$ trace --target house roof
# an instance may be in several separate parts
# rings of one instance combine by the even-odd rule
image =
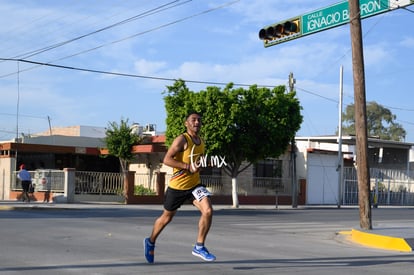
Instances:
[[[132,153],[147,153],[166,152],[167,148],[165,144],[166,139],[165,135],[160,135],[158,136],[151,136],[151,140],[150,143],[146,144],[142,144],[136,145],[132,147]]]
[[[82,154],[99,155],[99,149],[96,147],[91,147],[71,146],[51,145],[39,144],[17,143],[0,143],[0,151],[14,151],[25,152],[48,153],[69,153]]]
[[[165,135],[161,135],[157,136],[149,136],[150,140],[146,142],[148,143],[135,145],[132,148],[132,152],[133,154],[144,153],[156,153],[160,152],[162,153],[167,151],[167,148],[165,144],[166,139]],[[100,150],[101,154],[105,155],[109,154],[108,149],[104,148]]]
[[[9,142],[0,143],[0,151],[14,151],[25,152],[48,153],[65,153],[82,154],[95,155],[104,154],[108,154],[108,149],[100,149],[99,147],[85,146],[76,146],[72,144],[69,146],[44,144],[22,143]],[[133,146],[132,151],[134,153],[149,153],[166,152],[165,139],[166,141],[164,134],[159,136],[151,136],[147,144],[141,144]],[[8,153],[3,155],[8,156]]]
[[[379,148],[383,147],[387,148],[391,148],[410,149],[414,144],[414,143],[401,142],[388,140],[384,140],[377,138],[368,138],[368,146],[373,147]],[[298,141],[321,142],[338,144],[339,140],[338,136],[334,135],[330,136],[317,136],[299,137],[295,137],[295,140]],[[356,145],[356,136],[342,136],[342,144],[351,145]]]
[[[305,150],[309,153],[315,153],[331,155],[338,155],[338,151],[327,150],[323,149],[312,148],[308,148]],[[342,152],[343,155],[349,155],[353,154],[353,152]]]

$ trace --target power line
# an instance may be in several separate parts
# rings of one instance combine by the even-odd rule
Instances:
[[[414,112],[414,109],[403,108],[399,107],[395,107],[383,105],[385,107],[389,109],[401,110],[402,111]]]
[[[302,91],[313,95],[327,100],[335,103],[339,103],[339,101],[338,100],[323,96],[318,94],[314,92],[308,91],[310,90],[304,90],[306,89],[296,87],[296,90],[300,90]]]
[[[396,121],[401,121],[399,122],[405,123],[410,125],[414,125],[414,122],[404,121],[405,120],[396,119]]]
[[[47,120],[49,118],[40,116],[29,115],[19,114],[20,117],[34,118],[39,119],[43,119]],[[16,113],[12,114],[13,113],[0,113],[0,115],[8,116],[12,116],[15,117],[16,115]]]
[[[183,3],[176,4],[170,7],[167,7],[181,0],[176,0],[149,10],[121,21],[115,23],[86,34],[77,37],[45,47],[38,49],[22,54],[12,57],[15,58],[29,58],[39,54],[62,46],[81,39],[90,36],[107,30],[133,21],[165,10],[181,5],[188,3],[193,0],[188,0]]]
[[[5,61],[10,61],[21,62],[25,63],[34,64],[38,66],[46,66],[59,68],[64,69],[80,71],[94,73],[110,75],[126,77],[140,78],[147,79],[157,80],[170,81],[175,81],[179,79],[175,78],[171,78],[151,76],[138,75],[134,74],[114,72],[99,70],[83,68],[70,66],[61,65],[34,61],[22,59],[8,58],[0,58],[0,60]],[[216,85],[228,85],[228,83],[220,82],[196,81],[198,80],[186,80],[182,80],[189,83],[205,84]],[[238,86],[252,86],[250,84],[233,83],[233,85]],[[262,87],[277,87],[273,86],[259,85]]]
[[[116,44],[135,37],[164,28],[190,19],[204,14],[209,13],[214,11],[234,4],[241,0],[235,0],[237,1],[228,2],[222,5],[208,9],[198,13],[176,20],[159,26],[154,28],[137,33],[127,37],[94,47],[80,52],[45,63],[41,63],[41,65],[51,64],[51,62],[58,61],[70,58],[79,55],[99,49],[109,45]],[[39,67],[36,66],[20,70],[20,72],[24,72]],[[0,76],[0,78],[7,77],[16,74],[16,72],[6,74]],[[11,60],[24,60],[17,57],[8,59]],[[193,0],[190,0],[183,3],[186,3]],[[48,47],[56,48],[52,46]],[[6,59],[0,59],[1,61]],[[178,5],[174,5],[174,7],[176,6]],[[29,55],[32,56],[34,55]]]
[[[151,76],[140,75],[125,73],[104,71],[102,70],[98,70],[76,67],[55,64],[49,63],[44,63],[30,60],[20,59],[0,58],[0,60],[5,61],[11,61],[22,62],[26,63],[35,64],[38,66],[46,66],[59,68],[64,69],[80,71],[94,73],[117,76],[139,78],[166,81],[177,81],[177,78],[171,78]],[[187,83],[203,84],[225,86],[229,84],[229,82],[223,82],[201,81],[195,80],[181,79]],[[323,96],[305,89],[296,87],[296,90],[300,90],[302,91],[327,100],[333,102],[338,103],[338,100]],[[231,83],[235,86],[244,87],[249,87],[253,85],[253,84],[237,83]],[[255,84],[255,85],[261,87],[274,88],[278,86],[274,85],[267,85]]]
[[[37,50],[27,53],[28,57],[56,48],[77,40],[117,26],[167,9],[180,5],[185,4],[193,0],[188,0],[188,1],[168,7],[166,7],[178,1],[173,1],[148,11],[113,24],[81,36],[62,42]],[[0,58],[0,60],[9,61],[19,61],[34,64],[37,66],[20,71],[25,71],[30,70],[39,66],[48,66],[60,68],[96,73],[120,76],[150,79],[168,81],[175,81],[178,79],[170,78],[138,75],[132,74],[111,72],[100,70],[96,70],[83,68],[66,66],[54,64],[50,62],[40,62],[32,61],[21,58],[18,59],[14,58]],[[189,19],[221,8],[225,6],[231,5],[240,0],[238,0],[195,14],[171,22],[145,31],[140,32],[130,36],[83,51],[58,59],[61,60],[76,56],[88,52],[113,44],[121,42],[132,38],[141,35],[184,21]],[[191,80],[184,80],[184,82],[201,84],[220,85],[226,85],[229,83]],[[314,92],[301,88],[296,89],[333,102],[338,103],[338,100],[323,96]],[[232,83],[236,86],[243,86],[247,87],[253,84]],[[257,86],[273,88],[277,86],[272,85],[259,85]],[[390,107],[392,109],[398,109],[403,110],[402,108]],[[372,29],[373,27],[364,34],[367,35]],[[337,60],[341,59],[349,53],[345,53],[342,57]],[[377,25],[380,20],[379,20],[374,24]],[[410,111],[414,111],[414,110],[407,110]]]
[[[406,7],[399,7],[409,12],[414,13],[414,11]]]
[[[53,20],[57,21],[57,18],[52,18],[52,20],[46,20],[47,18],[52,17],[57,13],[53,10],[47,8],[42,10],[39,15],[40,16],[28,21],[22,20],[16,20],[12,23],[18,23],[17,26],[9,25],[8,32],[14,35],[3,40],[1,46],[4,48],[0,50],[3,53],[8,50],[16,50],[16,45],[10,46],[6,44],[11,41],[12,38],[25,37],[29,35],[32,31],[33,27],[37,29],[46,30],[53,24]],[[43,40],[50,37],[50,33],[44,33],[40,36]],[[76,3],[72,3],[69,1],[65,1],[65,4],[73,8]],[[17,12],[23,12],[20,5],[15,8]],[[68,13],[64,16],[60,16],[58,19],[62,19],[71,15]],[[59,31],[59,34],[62,35],[62,27],[53,31]],[[32,14],[35,16],[40,13],[37,11]],[[25,44],[20,44],[17,46],[28,46]],[[66,7],[63,7],[63,10],[66,10]],[[77,1],[70,0],[73,2],[79,2]],[[80,12],[75,10],[78,14]],[[24,19],[30,19],[29,17]],[[27,25],[29,28],[26,29]]]

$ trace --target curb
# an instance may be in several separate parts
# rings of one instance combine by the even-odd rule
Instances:
[[[344,235],[348,235],[350,240],[361,245],[367,246],[373,248],[396,251],[401,252],[412,252],[413,250],[412,246],[413,243],[412,239],[408,239],[397,237],[388,236],[370,233],[363,231],[353,229],[350,231],[342,231],[338,234]]]
[[[69,209],[76,210],[77,208],[56,207],[43,206],[39,205],[18,205],[20,206],[14,205],[0,205],[0,211],[13,211],[32,210],[67,210]]]
[[[17,208],[13,206],[0,206],[0,211],[3,210],[7,211],[8,210],[14,210]]]

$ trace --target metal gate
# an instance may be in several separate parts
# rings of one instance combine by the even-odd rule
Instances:
[[[379,168],[370,168],[370,193],[371,203],[374,205],[389,205],[410,206],[414,206],[414,179],[411,172],[406,170],[385,169]],[[344,205],[358,205],[358,187],[357,172],[354,167],[346,167],[344,170],[344,178],[343,201]]]
[[[121,173],[93,172],[85,171],[75,171],[75,201],[80,202],[91,202],[95,201],[104,202],[124,202],[123,188],[123,174]]]

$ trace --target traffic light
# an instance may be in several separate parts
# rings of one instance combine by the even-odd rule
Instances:
[[[264,41],[264,46],[267,47],[288,40],[293,39],[301,35],[300,18],[294,18],[289,20],[281,22],[262,28],[259,32],[259,38]]]

